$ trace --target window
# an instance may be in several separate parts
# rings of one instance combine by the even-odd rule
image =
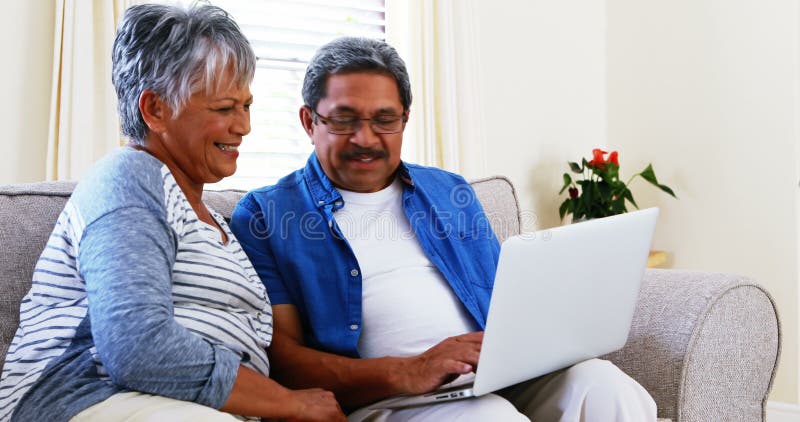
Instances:
[[[256,72],[251,88],[255,101],[251,109],[251,132],[241,145],[237,173],[216,184],[208,185],[206,189],[220,189],[233,188],[246,190],[275,183],[278,179],[304,166],[313,148],[299,121],[298,110],[302,106],[301,87],[307,64],[317,48],[337,37],[348,35],[385,39],[385,5],[383,0],[213,0],[212,3],[224,9],[232,15],[252,44],[258,59]]]

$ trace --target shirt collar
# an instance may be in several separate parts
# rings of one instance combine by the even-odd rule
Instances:
[[[342,198],[340,194],[323,170],[315,152],[312,152],[307,162],[304,172],[304,178],[307,184],[311,196],[317,207],[322,207],[339,202],[341,207]],[[415,188],[411,169],[405,163],[401,161],[398,171],[398,175],[401,181],[413,192]]]

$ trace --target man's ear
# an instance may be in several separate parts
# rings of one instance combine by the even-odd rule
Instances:
[[[166,121],[171,118],[171,110],[158,94],[150,90],[144,90],[140,96],[139,101],[139,109],[145,123],[151,132],[156,133],[160,133],[164,131]]]
[[[313,139],[314,127],[313,116],[310,107],[306,106],[302,106],[299,111],[299,115],[301,123],[305,131],[310,138],[313,145]]]

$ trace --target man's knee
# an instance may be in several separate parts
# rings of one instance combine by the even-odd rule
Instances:
[[[579,382],[589,382],[601,379],[606,379],[612,381],[627,377],[621,370],[609,361],[600,359],[590,359],[574,365],[566,369],[565,376],[572,380]]]
[[[606,395],[609,393],[617,393],[623,397],[630,394],[639,393],[649,396],[645,389],[633,379],[612,363],[606,360],[596,359],[591,359],[586,361],[579,363],[567,369],[564,375],[566,383],[570,385],[571,389],[575,391],[584,391],[584,394],[599,393]]]
[[[523,413],[533,420],[598,421],[655,421],[656,405],[652,398],[642,386],[610,362],[598,359],[592,359],[573,366],[509,388],[499,393],[512,402]]]
[[[567,370],[565,374],[565,381],[573,392],[572,398],[581,401],[581,408],[608,415],[616,415],[617,420],[636,420],[636,418],[647,418],[643,420],[655,419],[656,411],[656,403],[647,391],[637,382],[609,361],[597,359],[592,359],[575,365]]]

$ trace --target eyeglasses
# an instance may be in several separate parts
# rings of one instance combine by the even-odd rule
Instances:
[[[329,116],[324,116],[318,113],[314,110],[311,110],[316,124],[317,118],[323,124],[327,126],[328,133],[339,135],[353,135],[360,129],[363,121],[368,121],[372,131],[378,134],[392,134],[402,132],[405,124],[408,119],[406,115],[392,115],[382,114],[369,118]]]

